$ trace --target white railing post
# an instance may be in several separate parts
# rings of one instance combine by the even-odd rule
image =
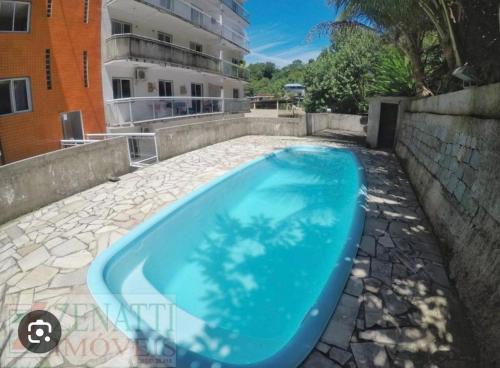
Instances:
[[[155,133],[153,137],[154,143],[155,154],[156,158],[156,162],[159,162],[158,148],[157,143],[157,137]]]
[[[133,116],[132,101],[128,101],[129,111],[129,117],[130,123],[133,123],[134,121]]]

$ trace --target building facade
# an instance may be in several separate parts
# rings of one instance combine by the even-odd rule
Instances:
[[[83,139],[86,133],[100,133],[105,131],[102,89],[100,33],[101,29],[101,5],[99,1],[83,0],[58,0],[8,1],[0,0],[0,159],[3,164],[61,148],[61,139]]]
[[[245,108],[244,95],[244,85],[247,78],[243,60],[248,51],[246,32],[249,22],[248,14],[240,0],[108,0],[103,3],[102,37],[103,59],[103,88],[107,127],[124,126],[145,122],[166,120],[182,116],[239,112]]]

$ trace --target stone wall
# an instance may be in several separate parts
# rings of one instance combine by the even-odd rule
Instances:
[[[129,172],[129,159],[126,138],[117,138],[74,147],[56,151],[12,163],[0,167],[0,224],[56,201],[87,189],[107,181],[109,176],[120,176]]]
[[[437,234],[443,241],[448,256],[450,273],[465,304],[481,349],[482,367],[500,366],[500,113],[497,93],[495,99],[488,95],[493,91],[500,91],[499,84],[441,96],[410,102],[408,110],[401,119],[396,147],[396,152],[402,163]],[[461,102],[457,104],[454,97]],[[487,96],[482,99],[476,96]]]

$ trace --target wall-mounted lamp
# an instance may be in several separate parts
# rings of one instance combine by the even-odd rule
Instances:
[[[472,84],[478,83],[479,79],[475,74],[472,66],[471,66],[467,63],[455,69],[452,74],[455,77],[463,81],[464,82],[464,86],[469,86]]]

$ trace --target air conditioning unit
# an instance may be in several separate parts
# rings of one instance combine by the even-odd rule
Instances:
[[[146,68],[136,68],[135,71],[135,79],[138,80],[145,80],[146,78]]]

